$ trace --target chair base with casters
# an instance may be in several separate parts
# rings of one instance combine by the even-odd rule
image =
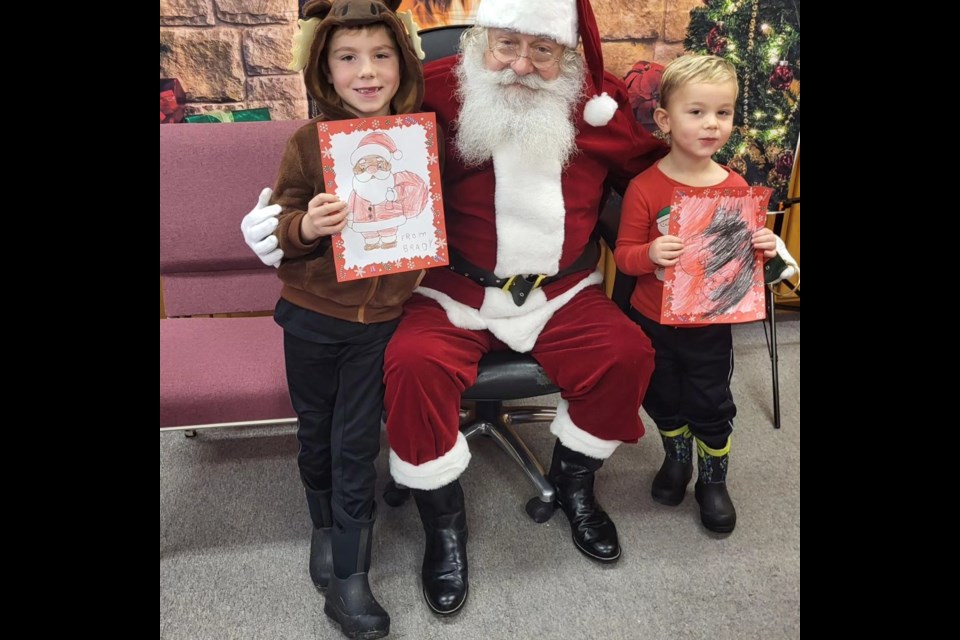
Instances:
[[[537,495],[527,502],[526,511],[534,521],[541,523],[547,521],[555,510],[555,487],[547,480],[544,467],[514,429],[515,425],[552,421],[556,415],[556,407],[536,406],[504,407],[502,402],[552,394],[559,391],[549,380],[539,364],[531,356],[510,351],[487,353],[479,363],[477,382],[461,396],[465,404],[460,413],[460,430],[467,440],[479,435],[491,438],[519,465],[533,485]],[[409,490],[390,480],[383,494],[384,501],[391,506],[399,506],[409,498]]]

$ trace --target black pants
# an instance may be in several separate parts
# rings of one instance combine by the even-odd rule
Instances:
[[[666,326],[650,320],[631,307],[628,316],[640,326],[651,340],[655,351],[655,368],[642,406],[661,430],[667,431],[688,425],[692,434],[711,448],[720,449],[724,447],[731,433],[736,410],[730,387],[733,370],[732,332],[728,323],[692,328]]]
[[[298,437],[300,444],[298,463],[303,483],[310,489],[322,491],[332,489],[331,502],[353,519],[366,520],[372,513],[376,478],[375,461],[379,452],[381,418],[383,403],[383,357],[386,346],[396,327],[397,321],[367,325],[344,321],[316,314],[307,327],[301,322],[288,323],[281,321],[279,305],[277,319],[285,327],[284,344],[287,379],[292,405],[298,416]]]

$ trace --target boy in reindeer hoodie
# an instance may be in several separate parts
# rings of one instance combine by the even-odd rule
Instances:
[[[296,132],[287,145],[271,201],[280,208],[275,236],[284,256],[277,273],[284,284],[274,317],[283,328],[287,378],[292,404],[298,415],[299,468],[313,525],[309,570],[315,586],[326,593],[325,612],[351,638],[379,638],[389,634],[389,617],[371,593],[367,573],[370,567],[371,533],[375,515],[375,462],[379,449],[383,394],[382,367],[385,348],[398,323],[402,307],[421,278],[423,272],[408,272],[339,283],[336,278],[331,237],[347,224],[348,205],[325,191],[317,127],[317,122],[417,112],[423,97],[422,67],[395,10],[400,1],[315,0],[304,6],[293,66],[304,71],[305,85],[323,113]]]

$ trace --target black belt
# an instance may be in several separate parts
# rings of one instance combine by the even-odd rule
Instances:
[[[449,269],[483,286],[500,288],[510,293],[516,305],[521,306],[527,301],[529,292],[575,272],[595,268],[599,260],[600,255],[599,244],[595,241],[591,241],[581,255],[571,265],[554,275],[548,276],[544,274],[520,274],[508,277],[500,278],[493,273],[480,268],[470,263],[457,252],[451,250]]]

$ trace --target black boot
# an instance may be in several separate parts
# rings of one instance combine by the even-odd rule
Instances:
[[[441,615],[450,615],[459,611],[465,602],[468,594],[468,568],[466,548],[468,535],[462,486],[456,480],[449,484],[436,490],[412,490],[421,517],[425,534],[425,549],[422,570],[423,592],[426,601],[432,610]]]
[[[337,568],[330,580],[330,585],[326,592],[324,613],[340,626],[344,635],[353,639],[368,640],[385,637],[389,633],[390,621],[389,615],[379,604],[371,591],[368,578],[372,540],[373,513],[369,520],[361,521],[350,518],[338,510],[336,520],[331,532],[333,553]],[[339,576],[349,573],[345,578]]]
[[[308,507],[313,525],[310,550],[309,570],[311,578],[316,588],[322,593],[327,589],[333,570],[333,564],[331,542],[331,535],[332,517],[330,501],[331,490],[319,491],[305,487],[305,491]]]
[[[606,563],[614,562],[620,557],[621,551],[615,526],[606,513],[596,501],[594,493],[594,475],[604,462],[569,449],[557,439],[548,478],[557,489],[557,504],[566,514],[570,522],[574,544],[583,553],[592,559]]]
[[[736,511],[728,492],[726,484],[730,445],[729,437],[726,444],[722,449],[712,449],[697,438],[698,460],[698,477],[695,487],[695,497],[700,506],[701,521],[707,529],[720,533],[728,533],[734,530],[736,522]]]
[[[692,434],[685,424],[682,428],[669,431],[660,430],[665,454],[664,462],[654,479],[651,490],[652,498],[658,503],[670,506],[677,506],[684,500],[686,489],[693,474],[692,457]]]

